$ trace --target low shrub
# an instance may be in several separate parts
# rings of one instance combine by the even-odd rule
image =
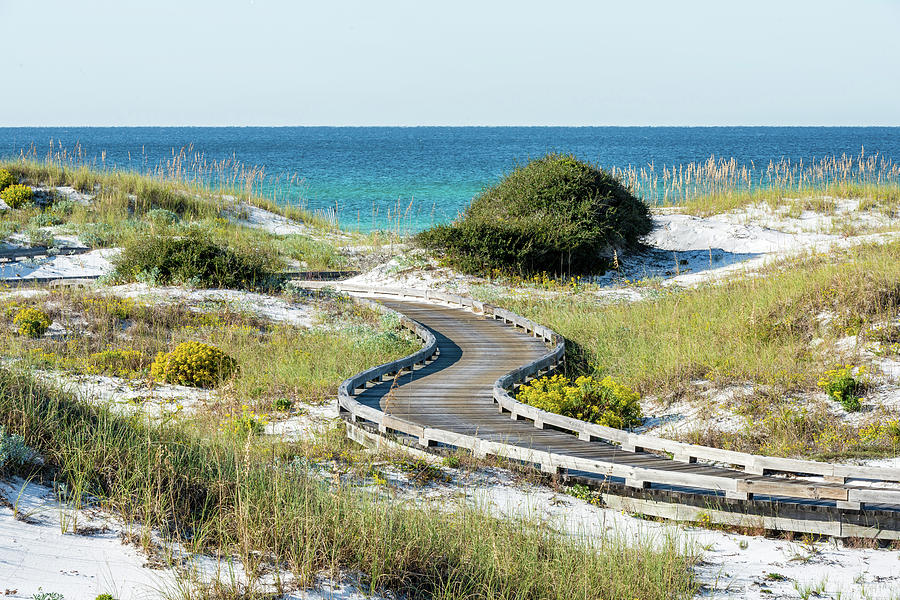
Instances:
[[[273,405],[274,410],[281,412],[285,412],[290,411],[293,405],[293,401],[288,398],[281,397],[274,400]]]
[[[8,170],[4,169],[0,169],[0,192],[11,186],[17,183],[16,179]]]
[[[190,341],[179,344],[173,351],[166,353],[159,352],[151,366],[151,376],[157,380],[175,384],[206,388],[213,387],[234,374],[237,369],[237,364],[235,360],[217,348],[200,342]]]
[[[180,218],[178,214],[166,209],[156,208],[148,211],[145,216],[146,220],[155,226],[160,227],[173,225],[179,222]]]
[[[13,184],[0,191],[0,197],[11,209],[18,209],[26,206],[32,204],[34,197],[34,193],[31,187],[19,184]]]
[[[64,223],[64,219],[57,215],[51,212],[43,212],[29,219],[29,227],[42,227],[59,225]]]
[[[4,426],[0,424],[0,473],[12,468],[20,467],[34,460],[36,453],[26,445],[23,437],[16,434],[8,434]]]
[[[442,256],[444,261],[463,271],[480,275],[499,269],[507,273],[524,274],[545,271],[554,273],[597,272],[609,265],[615,248],[635,246],[653,227],[648,207],[607,171],[567,155],[551,154],[516,168],[498,184],[483,191],[453,224],[436,226],[417,235],[413,242]]]
[[[90,223],[79,226],[78,239],[85,245],[93,249],[100,248],[109,247],[115,244],[118,239],[117,234],[111,226],[105,223]]]
[[[13,323],[17,326],[18,333],[28,337],[37,338],[43,335],[52,323],[52,320],[47,313],[35,308],[29,307],[18,310],[13,319]]]
[[[597,424],[618,428],[632,427],[640,423],[641,413],[638,394],[632,390],[609,377],[598,379],[588,376],[578,377],[574,382],[562,375],[554,375],[550,377],[542,377],[520,387],[516,397],[519,401],[543,410]]]
[[[130,297],[108,296],[84,296],[77,298],[76,301],[85,312],[89,315],[96,318],[111,318],[122,320],[133,318],[142,311],[146,310],[147,306]]]
[[[91,374],[100,374],[128,378],[137,378],[150,361],[144,354],[134,350],[125,350],[113,349],[90,354],[88,358],[86,371]]]
[[[248,406],[243,405],[241,414],[233,416],[224,422],[222,429],[223,431],[231,435],[242,437],[246,437],[250,435],[257,435],[263,432],[267,421],[263,418],[251,411]]]
[[[199,287],[213,287],[237,289],[253,289],[269,285],[272,281],[275,262],[266,252],[255,250],[238,251],[215,242],[198,230],[191,230],[185,236],[176,237],[155,235],[136,238],[125,247],[116,265],[116,278],[121,281],[143,281],[159,285],[174,284],[186,284]]]
[[[861,400],[858,396],[863,386],[853,374],[853,365],[846,365],[836,369],[828,370],[818,382],[818,386],[824,390],[831,398],[837,401],[849,412],[855,412],[861,410]],[[862,366],[859,370],[860,375],[863,371]]]

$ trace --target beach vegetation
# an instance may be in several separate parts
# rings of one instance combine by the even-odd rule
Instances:
[[[498,269],[511,274],[528,275],[544,271],[560,274],[602,272],[612,260],[615,249],[633,247],[653,228],[648,207],[607,171],[569,155],[551,154],[517,167],[497,184],[484,190],[454,223],[434,227],[415,236],[414,241],[421,246],[440,255],[446,263],[464,272],[482,275]]]
[[[700,411],[711,410],[709,392],[733,387],[751,390],[728,401],[730,409],[747,420],[739,431],[697,431],[681,435],[685,441],[749,452],[785,456],[884,456],[897,452],[889,435],[862,436],[860,428],[868,426],[868,417],[860,423],[844,423],[825,404],[798,405],[798,397],[814,398],[820,388],[849,411],[855,411],[862,391],[859,376],[860,366],[867,370],[874,354],[865,352],[870,347],[881,353],[891,352],[900,305],[900,243],[886,242],[799,256],[761,267],[756,274],[684,289],[664,288],[651,292],[639,303],[606,303],[589,294],[503,295],[475,288],[476,296],[514,311],[555,330],[567,339],[567,376],[609,376],[644,397],[695,403]],[[887,422],[897,417],[891,413],[874,413],[871,418]],[[836,360],[853,368],[833,366]]]
[[[44,456],[47,465],[35,475],[51,484],[75,486],[95,503],[114,510],[135,529],[138,542],[153,547],[155,530],[196,553],[221,553],[239,560],[252,585],[273,572],[290,573],[294,584],[311,587],[322,573],[356,573],[367,594],[388,591],[410,598],[440,597],[449,600],[482,598],[569,599],[574,589],[607,600],[667,600],[692,598],[698,589],[691,570],[696,558],[675,536],[642,540],[614,535],[595,537],[562,535],[529,519],[496,518],[462,501],[437,510],[431,505],[397,501],[380,486],[374,489],[345,477],[321,479],[308,465],[352,449],[342,435],[331,438],[343,446],[280,444],[259,436],[204,436],[180,423],[154,424],[75,400],[64,392],[38,384],[26,376],[0,369],[0,422]]]
[[[6,205],[13,209],[19,209],[32,204],[34,197],[34,193],[31,187],[19,184],[12,184],[0,191],[0,198],[4,201]]]
[[[516,397],[518,401],[546,411],[597,424],[621,429],[638,425],[641,420],[640,398],[638,394],[608,376],[600,379],[589,376],[580,376],[573,381],[564,375],[557,374],[547,377],[537,378],[519,388]]]
[[[10,170],[0,168],[0,193],[4,190],[17,182],[16,178],[8,171]]]
[[[24,438],[20,435],[13,433],[8,433],[4,425],[0,422],[0,475],[8,471],[25,465],[35,459],[36,453],[26,445]]]
[[[162,302],[73,289],[63,289],[29,297],[15,297],[0,304],[0,318],[4,317],[11,326],[0,330],[0,341],[5,357],[35,369],[78,375],[102,375],[129,379],[136,385],[151,381],[150,365],[159,353],[167,354],[183,342],[197,342],[217,348],[240,364],[240,371],[214,385],[221,409],[235,411],[243,403],[260,412],[272,411],[274,403],[319,403],[332,397],[340,381],[365,368],[409,354],[416,348],[416,340],[401,330],[399,322],[392,322],[339,296],[304,297],[302,301],[316,314],[322,325],[309,328],[269,321],[238,305],[212,300]],[[18,334],[11,320],[21,310],[30,308],[44,312],[67,332],[65,336],[26,337]],[[281,295],[278,300],[291,304],[297,300],[289,295]],[[220,416],[209,426],[217,429]]]
[[[126,245],[117,261],[114,277],[120,281],[140,281],[156,285],[179,284],[195,287],[246,289],[257,289],[271,284],[274,272],[279,266],[276,259],[266,252],[258,252],[251,248],[238,250],[218,242],[197,228],[192,228],[180,236],[152,235],[135,238]]]
[[[858,397],[863,385],[857,378],[864,371],[864,367],[857,370],[850,364],[833,369],[827,370],[818,382],[818,386],[824,390],[830,398],[838,402],[849,412],[855,412],[861,410],[861,398]]]
[[[175,384],[195,387],[208,388],[214,387],[234,374],[238,366],[235,360],[214,346],[194,341],[188,341],[178,344],[172,352],[158,354],[151,365],[151,376],[156,380]]]
[[[17,328],[18,334],[32,338],[37,338],[43,335],[52,324],[52,320],[47,313],[39,309],[31,307],[26,307],[18,310],[13,318],[13,323]]]
[[[229,417],[222,426],[222,430],[228,434],[234,436],[246,438],[248,436],[261,434],[264,430],[267,423],[267,420],[254,412],[246,405],[242,405],[240,413]]]

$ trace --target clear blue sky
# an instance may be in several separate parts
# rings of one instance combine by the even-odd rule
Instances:
[[[444,2],[237,0],[0,0],[0,54],[3,58],[0,92],[0,125],[892,125],[900,125],[900,0],[590,1],[450,1]]]

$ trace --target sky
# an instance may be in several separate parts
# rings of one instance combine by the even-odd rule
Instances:
[[[0,0],[0,50],[4,70],[0,87],[0,126],[288,125],[900,125],[900,0],[584,1],[480,1],[219,0]]]

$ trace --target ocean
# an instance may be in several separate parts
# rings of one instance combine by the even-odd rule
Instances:
[[[200,127],[102,128],[66,128],[0,128],[0,157],[11,157],[30,150],[40,158],[64,148],[71,153],[77,146],[84,161],[98,166],[146,171],[170,161],[184,149],[186,163],[226,164],[233,171],[236,163],[261,169],[264,176],[258,182],[258,190],[286,202],[301,203],[310,210],[333,213],[343,226],[353,229],[391,228],[400,222],[409,231],[452,220],[483,187],[492,184],[517,164],[550,152],[565,152],[606,167],[668,167],[715,158],[734,158],[737,165],[760,170],[771,161],[787,160],[797,164],[840,155],[876,154],[900,163],[900,128],[878,127],[479,127],[277,127],[204,128]]]

